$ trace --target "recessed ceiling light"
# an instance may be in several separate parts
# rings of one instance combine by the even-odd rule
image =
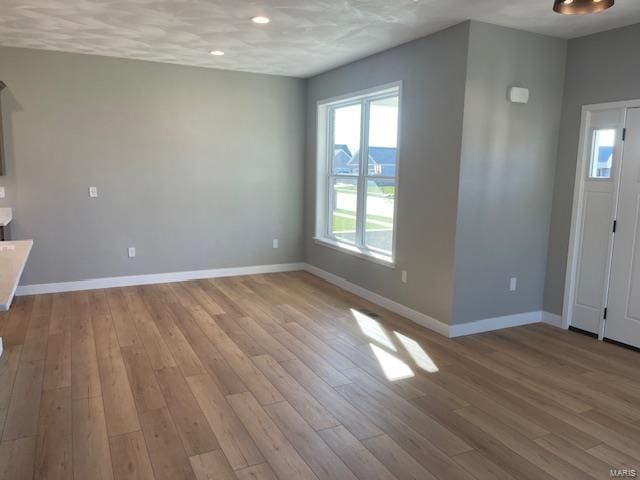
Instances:
[[[253,23],[260,24],[266,24],[270,23],[270,19],[268,17],[264,16],[254,16],[256,17],[252,17],[251,20]]]
[[[214,56],[222,56],[226,54],[223,51],[219,50],[213,50],[209,52],[209,53]]]

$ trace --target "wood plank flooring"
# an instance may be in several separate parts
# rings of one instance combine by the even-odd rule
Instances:
[[[609,468],[640,468],[640,354],[541,324],[449,340],[304,272],[295,272],[17,298],[11,311],[0,313],[0,335],[5,339],[5,351],[0,362],[0,480],[55,479],[156,480],[255,479],[373,480],[378,479],[503,479],[516,480],[610,478]]]

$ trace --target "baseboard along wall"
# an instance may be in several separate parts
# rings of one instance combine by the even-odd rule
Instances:
[[[458,337],[507,328],[542,322],[561,328],[562,324],[562,317],[547,312],[536,311],[492,318],[456,325],[450,325],[375,293],[365,289],[342,278],[312,265],[306,264],[305,270],[335,285],[406,318],[424,327],[450,338]]]
[[[304,270],[373,303],[389,310],[441,335],[451,338],[469,335],[512,327],[543,322],[562,329],[562,317],[548,312],[537,311],[492,318],[456,325],[450,325],[364,288],[336,275],[309,264],[299,262],[294,263],[237,267],[154,274],[101,278],[67,282],[26,285],[18,286],[16,296],[87,290],[166,283],[212,278],[295,271]]]
[[[67,282],[27,285],[18,286],[16,294],[19,296],[26,295],[41,294],[120,287],[168,283],[211,278],[283,272],[304,270],[305,263],[289,263],[281,264],[249,266],[215,269],[129,276],[110,277]]]

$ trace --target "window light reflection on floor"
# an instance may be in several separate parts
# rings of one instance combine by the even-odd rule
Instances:
[[[418,342],[398,332],[393,332],[410,355],[414,361],[419,367],[428,372],[433,373],[440,371],[435,363]]]
[[[380,365],[381,366],[386,377],[390,381],[394,381],[413,377],[416,375],[407,364],[391,354],[371,342],[370,346]]]
[[[354,309],[351,309],[351,313],[356,320],[363,333],[380,344],[396,352],[397,350],[394,344],[378,321]]]

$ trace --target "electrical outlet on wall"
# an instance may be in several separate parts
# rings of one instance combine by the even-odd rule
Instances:
[[[136,255],[136,248],[134,247],[129,247],[128,250],[128,257],[130,258],[134,258]]]
[[[279,247],[279,240],[277,239],[273,239],[273,249],[278,249]]]
[[[0,198],[5,198],[5,187],[1,186],[0,187]]]
[[[407,272],[406,270],[402,270],[401,275],[401,279],[402,283],[407,283]]]
[[[513,292],[517,290],[517,277],[511,277],[510,280],[510,284],[509,288],[511,292]]]
[[[98,196],[98,191],[97,187],[93,186],[94,187],[89,187],[89,197],[92,198],[97,198]]]

